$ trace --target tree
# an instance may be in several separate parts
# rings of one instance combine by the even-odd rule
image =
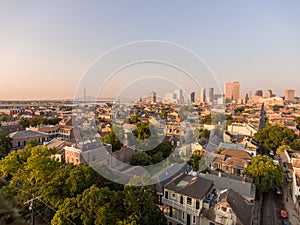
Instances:
[[[258,142],[262,143],[264,147],[270,151],[272,151],[271,150],[275,152],[279,146],[284,145],[288,145],[292,147],[293,149],[293,144],[295,139],[297,139],[297,137],[293,131],[291,129],[277,125],[272,125],[274,126],[269,126],[265,128],[258,131],[255,135],[255,137]]]
[[[166,108],[163,108],[161,112],[161,117],[166,120],[167,118],[167,113],[168,115],[167,110]]]
[[[192,167],[194,171],[198,171],[199,170],[200,162],[202,158],[200,155],[193,154],[188,162],[189,165],[192,166]]]
[[[11,138],[9,138],[7,134],[4,132],[0,130],[0,159],[7,155],[10,151],[12,147]]]
[[[276,151],[277,156],[280,152],[284,152],[286,150],[291,150],[290,146],[286,145],[282,145],[278,147]]]
[[[196,128],[194,131],[194,135],[196,139],[199,139],[204,138],[209,139],[210,135],[210,131],[204,128]]]
[[[129,119],[129,123],[131,124],[135,124],[140,121],[138,115],[131,115]]]
[[[143,151],[137,151],[132,155],[130,163],[132,165],[148,166],[149,164],[150,166],[151,158],[148,154]]]
[[[5,115],[0,115],[0,121],[5,121],[5,122],[9,120],[9,117]]]
[[[104,143],[111,144],[113,152],[121,149],[123,145],[124,144],[120,141],[123,141],[124,135],[124,131],[121,127],[115,126],[114,126],[112,130],[106,133],[106,134],[102,139],[102,140]]]
[[[158,200],[156,192],[157,192],[156,188],[152,185],[146,186],[133,186],[129,185],[125,185],[125,190],[124,188],[125,195],[125,199],[124,201],[126,212],[127,217],[135,219],[130,222],[135,222],[136,224],[147,225],[160,225],[166,224],[166,220],[162,212],[158,208]],[[131,180],[130,183],[144,183],[150,183],[146,181],[142,181],[149,178],[145,177],[140,177],[142,178],[133,177],[134,181]]]
[[[283,172],[281,167],[276,163],[274,163],[272,159],[266,156],[259,155],[257,156],[252,158],[251,163],[251,165],[245,169],[245,175],[253,179],[253,181],[257,189],[261,192],[266,192],[272,188],[281,185],[282,183]]]

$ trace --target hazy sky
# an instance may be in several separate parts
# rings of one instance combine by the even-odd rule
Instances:
[[[82,78],[89,67],[95,59],[111,49],[128,42],[143,40],[160,40],[172,42],[184,46],[199,55],[214,73],[218,83],[222,85],[227,81],[240,81],[242,92],[259,89],[272,89],[277,95],[282,95],[285,89],[296,89],[296,95],[300,95],[300,1],[295,0],[245,1],[238,0],[174,1],[139,1],[116,1],[112,0],[102,1],[77,1],[73,0],[31,1],[27,0],[21,1],[10,0],[0,2],[0,72],[1,76],[0,89],[0,99],[40,99],[73,98],[78,90],[83,93],[81,85]],[[153,81],[152,89],[169,91],[168,87],[162,82]],[[143,95],[142,91],[148,92],[143,85],[135,85],[133,90],[138,96]],[[150,73],[146,66],[144,71],[138,70],[141,76],[160,75],[158,71]],[[97,83],[103,82],[109,75],[99,72]],[[123,73],[120,77],[120,81],[133,79],[130,73]],[[92,91],[88,85],[87,90],[87,95],[95,95]],[[119,60],[117,55],[109,64]]]

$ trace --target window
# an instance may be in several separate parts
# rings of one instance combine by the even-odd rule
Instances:
[[[183,204],[183,196],[180,196],[180,204]]]
[[[185,218],[185,215],[183,211],[182,213],[182,220],[186,219]]]
[[[196,222],[196,217],[194,215],[193,218],[192,223],[195,224]]]
[[[209,225],[216,225],[212,222],[209,222]]]
[[[196,204],[196,209],[200,209],[200,203],[197,199]]]
[[[94,155],[92,155],[92,160],[93,162],[96,161],[96,156]]]
[[[18,141],[18,147],[22,146],[21,145],[20,141],[19,143]]]
[[[172,222],[169,222],[169,225],[172,225]]]
[[[188,205],[192,205],[192,199],[189,197],[187,197],[187,203]]]
[[[176,197],[175,193],[172,193],[172,198],[176,198]]]
[[[165,191],[165,198],[168,199],[168,191]]]

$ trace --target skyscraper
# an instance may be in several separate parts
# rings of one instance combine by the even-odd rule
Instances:
[[[226,82],[224,85],[224,92],[225,98],[226,100],[230,100],[230,102],[233,98],[233,84],[229,82]]]
[[[148,99],[148,103],[152,103],[156,102],[156,92],[153,91],[149,93]]]
[[[295,99],[295,90],[289,89],[287,90],[285,90],[285,101],[294,101]]]
[[[183,98],[182,89],[175,89],[174,92],[176,96],[177,102],[181,104],[182,102],[183,104]]]
[[[195,102],[195,92],[192,92],[190,96],[192,104],[193,103]]]
[[[200,88],[200,100],[199,98],[200,103],[205,103],[206,99],[206,93],[204,92],[206,92],[205,88]]]
[[[213,88],[209,88],[208,91],[208,102],[211,103],[213,102],[214,98],[214,89]]]
[[[237,101],[238,99],[239,101],[240,95],[240,84],[237,80],[236,82],[233,82],[233,93],[232,91],[233,100]]]

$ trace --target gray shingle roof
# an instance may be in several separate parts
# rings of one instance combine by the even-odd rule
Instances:
[[[29,130],[26,130],[22,131],[17,131],[13,133],[12,133],[8,136],[13,139],[17,139],[34,138],[38,138],[42,136],[43,137],[50,136],[46,133],[45,133],[34,131]]]
[[[197,199],[203,199],[203,198],[211,189],[213,185],[213,182],[209,180],[199,177],[194,177],[184,173],[181,173],[181,174],[174,178],[164,186],[166,189],[175,191],[177,193],[181,194]]]
[[[243,197],[233,190],[231,189],[228,190],[228,191],[224,193],[221,197],[225,198],[228,203],[232,209],[235,213],[238,218],[243,225],[250,225],[252,220],[252,218],[253,204],[249,204]]]

